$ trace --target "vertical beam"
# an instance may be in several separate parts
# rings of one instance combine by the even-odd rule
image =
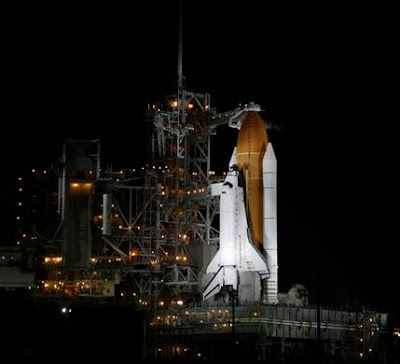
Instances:
[[[277,296],[278,292],[278,272],[277,241],[277,161],[273,149],[272,144],[269,142],[263,160],[263,195],[264,200],[263,204],[264,226],[263,246],[267,262],[267,266],[269,271],[269,276],[263,283],[263,290],[264,300],[266,304],[277,304],[278,300]]]
[[[180,0],[179,5],[179,26],[178,45],[178,62],[177,68],[178,80],[182,78],[182,14],[182,0]]]

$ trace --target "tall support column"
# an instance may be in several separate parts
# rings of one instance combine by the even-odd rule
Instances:
[[[264,233],[263,246],[267,262],[267,266],[269,270],[269,277],[263,281],[263,301],[267,304],[277,304],[278,300],[277,296],[278,292],[278,258],[277,254],[278,250],[277,245],[277,162],[271,142],[269,143],[263,159],[263,179],[264,201],[263,209],[264,217]]]

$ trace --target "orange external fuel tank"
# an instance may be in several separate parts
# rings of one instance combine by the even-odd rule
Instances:
[[[252,239],[255,245],[262,249],[263,245],[263,159],[268,143],[268,138],[265,125],[257,112],[251,111],[245,116],[238,134],[237,147],[237,163],[239,168],[243,174],[246,186],[246,211],[248,218],[248,223],[250,228]]]

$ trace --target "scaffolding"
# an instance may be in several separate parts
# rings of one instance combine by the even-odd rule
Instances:
[[[123,170],[118,181],[111,181],[105,178],[98,183],[103,185],[104,194],[111,197],[111,233],[107,236],[107,228],[103,225],[103,250],[108,256],[103,255],[103,260],[119,257],[125,263],[120,272],[122,281],[129,282],[140,304],[152,306],[166,302],[193,299],[200,294],[199,287],[203,267],[209,261],[203,255],[208,246],[217,247],[219,232],[215,217],[218,213],[218,197],[210,195],[210,184],[213,174],[210,170],[210,138],[215,132],[215,127],[210,127],[210,94],[184,92],[177,95],[167,96],[149,108],[146,117],[150,132],[150,163],[135,175],[127,178]],[[101,215],[103,219],[107,216],[107,211]]]

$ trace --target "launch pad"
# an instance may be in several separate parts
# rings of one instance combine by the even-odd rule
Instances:
[[[351,311],[347,310],[312,307],[291,307],[276,305],[247,305],[235,307],[217,306],[194,306],[156,311],[150,323],[148,357],[158,359],[191,359],[222,360],[227,358],[253,360],[265,360],[272,363],[295,362],[303,361],[312,362],[329,362],[352,363],[361,360],[369,362],[386,362],[387,340],[390,334],[388,328],[388,315],[374,310]]]

